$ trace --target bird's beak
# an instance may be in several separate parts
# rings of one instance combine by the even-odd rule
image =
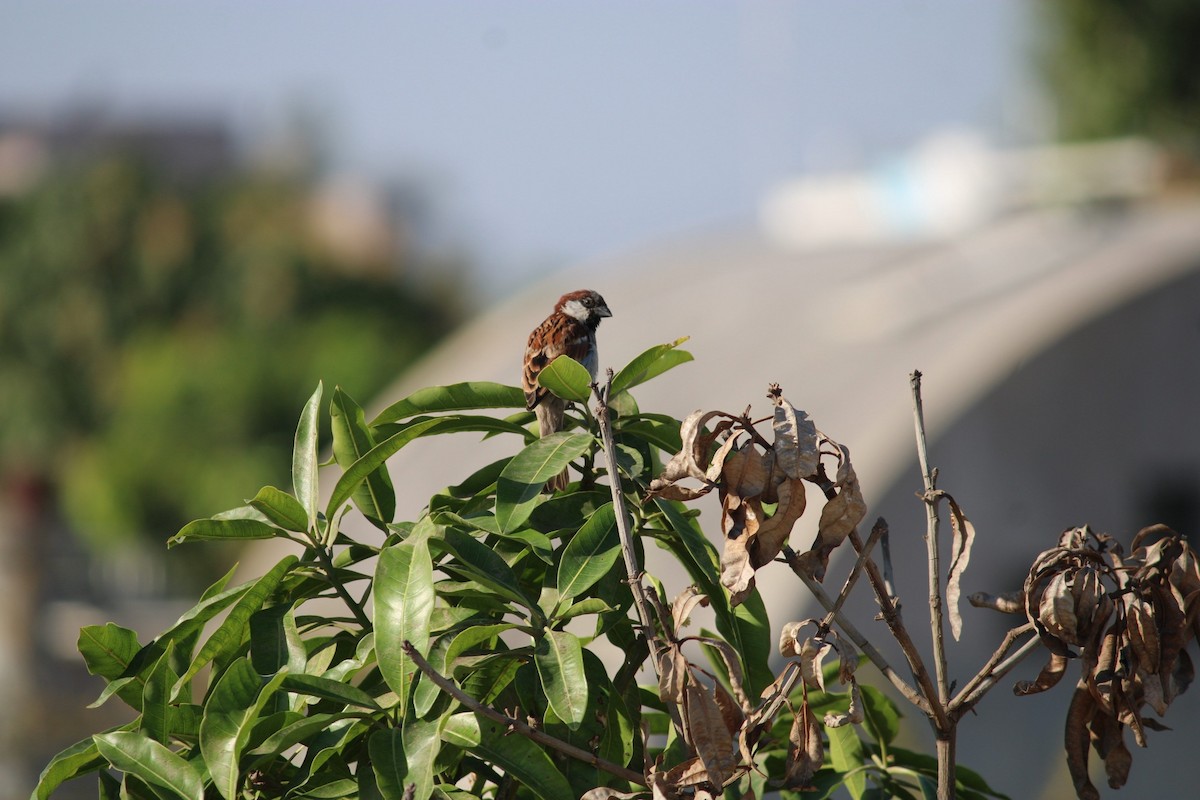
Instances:
[[[594,310],[598,317],[611,317],[612,313],[606,305],[601,305]]]

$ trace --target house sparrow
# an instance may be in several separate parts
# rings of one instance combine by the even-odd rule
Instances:
[[[561,355],[567,355],[582,364],[595,381],[598,369],[598,355],[595,331],[601,319],[612,315],[603,298],[596,291],[580,290],[563,295],[558,301],[553,311],[530,335],[525,353],[522,380],[528,409],[536,412],[542,438],[562,429],[565,402],[538,385],[538,376],[543,369]],[[568,474],[566,470],[547,482],[546,490],[551,492],[564,489],[568,482]]]

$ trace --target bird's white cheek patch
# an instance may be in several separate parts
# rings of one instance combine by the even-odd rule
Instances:
[[[579,300],[569,300],[563,307],[563,312],[569,316],[580,321],[585,321],[588,316],[588,310]]]

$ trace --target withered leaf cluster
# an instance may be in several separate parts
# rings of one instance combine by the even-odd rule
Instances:
[[[755,758],[763,746],[777,746],[770,739],[773,724],[784,707],[793,711],[784,775],[772,776],[775,787],[798,789],[807,788],[824,760],[823,728],[863,722],[863,705],[854,673],[859,658],[851,645],[812,619],[785,625],[780,640],[780,653],[791,660],[754,703],[744,692],[739,658],[727,642],[708,636],[685,635],[683,629],[696,606],[709,602],[691,586],[659,613],[668,618],[667,634],[656,642],[660,700],[667,706],[691,755],[666,769],[661,757],[647,765],[646,778],[653,800],[703,799],[720,797],[724,789],[755,767]],[[850,704],[846,713],[829,712],[819,721],[808,702],[808,688],[825,690],[824,660],[835,650],[839,655],[839,680],[850,685]],[[712,648],[724,664],[728,688],[710,672],[692,662],[683,651],[688,642]],[[629,796],[603,786],[588,793],[584,800],[615,800]],[[797,683],[803,682],[801,707],[793,709],[790,698]],[[817,626],[812,636],[802,637],[801,632],[808,626]]]
[[[1185,648],[1200,631],[1200,566],[1196,554],[1178,534],[1162,525],[1142,529],[1133,539],[1129,556],[1113,538],[1084,527],[1064,531],[1057,547],[1041,553],[1032,565],[1024,586],[1024,609],[1052,656],[1035,681],[1018,684],[1017,695],[1035,694],[1056,685],[1067,671],[1069,661],[1078,658],[1081,674],[1068,712],[1065,739],[1068,763],[1078,797],[1088,800],[1100,797],[1087,772],[1089,742],[1104,762],[1109,784],[1114,789],[1125,784],[1133,758],[1123,739],[1126,726],[1139,746],[1146,746],[1146,729],[1165,729],[1156,719],[1143,716],[1147,706],[1161,718],[1174,698],[1187,689],[1195,676],[1192,660]]]
[[[771,385],[768,395],[773,402],[772,441],[767,441],[747,412],[738,416],[721,411],[695,411],[681,425],[682,447],[651,485],[651,495],[688,502],[717,489],[722,507],[721,527],[725,540],[721,561],[721,583],[730,591],[732,604],[738,605],[755,586],[755,572],[775,559],[786,545],[793,526],[806,509],[805,481],[820,486],[828,498],[821,512],[816,539],[800,560],[816,579],[822,580],[830,554],[864,517],[866,508],[848,449],[818,431],[809,416],[786,400],[777,384]],[[822,458],[832,459],[836,466],[834,480],[827,478]],[[696,488],[683,482],[700,481]]]

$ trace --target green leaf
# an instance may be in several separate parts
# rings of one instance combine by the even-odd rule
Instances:
[[[860,685],[860,691],[863,702],[864,726],[874,739],[886,747],[894,741],[899,732],[901,714],[895,703],[882,692],[870,685]]]
[[[337,462],[344,470],[366,455],[377,444],[371,431],[367,426],[362,408],[340,388],[335,388],[330,410],[334,454]],[[355,504],[367,519],[380,528],[386,530],[386,525],[394,519],[396,507],[396,496],[390,477],[384,465],[367,474],[352,496]]]
[[[422,657],[428,654],[430,640],[429,626],[435,598],[432,561],[428,543],[428,534],[420,535],[415,531],[408,539],[381,552],[376,570],[373,599],[376,640],[379,667],[386,683],[398,697],[401,714],[405,714],[412,673],[415,668],[412,659],[404,652],[403,643],[408,640]]]
[[[171,733],[171,697],[174,681],[178,676],[171,667],[174,643],[169,642],[166,650],[147,674],[143,688],[140,730],[154,740],[169,745]]]
[[[207,640],[185,673],[176,683],[173,695],[178,696],[183,687],[191,681],[199,670],[215,658],[229,656],[241,643],[251,615],[262,608],[263,603],[272,595],[289,572],[298,562],[295,556],[289,555],[276,564],[271,570],[256,581],[240,598],[223,621]]]
[[[683,337],[672,342],[651,347],[636,357],[615,375],[612,382],[611,392],[612,396],[649,380],[679,365],[694,360],[690,352],[674,349],[687,341],[689,337]]]
[[[516,627],[513,623],[499,623],[497,624],[473,626],[458,633],[451,641],[445,655],[445,663],[452,668],[454,660],[464,653],[480,645],[491,641],[501,633]]]
[[[862,800],[867,787],[865,775],[862,770],[864,755],[862,743],[852,725],[844,725],[839,727],[825,727],[829,740],[831,765],[839,773],[843,774],[845,787],[854,800]]]
[[[122,677],[130,663],[141,649],[136,632],[109,622],[102,626],[86,626],[81,628],[77,646],[84,659],[89,673],[103,678],[109,681]]]
[[[588,597],[573,604],[561,612],[555,617],[555,621],[559,622],[587,615],[609,612],[614,610],[606,601],[598,597]]]
[[[307,661],[306,647],[296,625],[293,607],[289,604],[278,604],[254,613],[249,619],[250,641],[250,656],[256,671],[261,675],[271,675],[286,667],[293,674],[303,672]]]
[[[295,434],[292,467],[293,489],[296,499],[305,510],[309,530],[315,528],[317,515],[318,491],[317,477],[318,461],[317,453],[319,408],[324,385],[319,382],[316,389],[307,402],[302,412]]]
[[[563,550],[557,572],[557,588],[563,600],[580,596],[606,574],[620,555],[620,545],[614,505],[610,502],[597,509],[572,537]]]
[[[440,721],[425,721],[418,720],[406,722],[402,729],[379,730],[369,739],[369,751],[378,787],[385,800],[426,800],[432,795],[434,780],[434,764],[441,747]],[[414,794],[410,796],[404,794],[409,784],[414,785]]]
[[[235,519],[216,519],[210,518],[196,520],[187,524],[177,533],[168,540],[168,547],[172,547],[190,540],[245,540],[274,538],[281,532],[273,526],[257,520],[241,518]]]
[[[379,710],[380,706],[373,697],[359,687],[326,677],[303,674],[287,674],[282,679],[280,688],[286,691],[304,694],[353,706],[357,706],[373,710]]]
[[[286,530],[303,533],[307,531],[309,523],[306,510],[294,496],[273,486],[264,486],[248,504],[255,508],[276,525]]]
[[[577,729],[583,720],[588,700],[588,684],[584,671],[582,649],[578,637],[565,631],[547,630],[536,646],[534,659],[539,677],[551,709],[572,730]]]
[[[595,440],[590,434],[559,432],[540,439],[526,447],[512,459],[502,472],[498,480],[497,489],[496,516],[501,532],[511,532],[520,527],[529,517],[537,503],[543,487],[548,480],[562,471],[573,460],[589,450]]]
[[[439,563],[441,569],[457,573],[484,586],[509,601],[533,611],[538,607],[525,595],[514,572],[503,559],[493,550],[469,535],[453,529],[445,529],[441,537],[432,541],[434,547],[448,551],[454,556],[453,560]]]
[[[199,745],[214,785],[225,800],[234,800],[238,795],[240,783],[239,760],[256,716],[254,707],[262,687],[260,678],[247,658],[239,658],[233,662],[216,683],[207,701],[200,727]]]
[[[382,441],[347,468],[336,484],[326,508],[326,517],[331,520],[340,508],[358,489],[361,483],[370,475],[380,468],[383,463],[407,444],[440,425],[444,425],[446,421],[439,419],[429,419],[406,428]]]
[[[119,731],[93,736],[99,752],[115,769],[131,774],[155,786],[165,789],[186,800],[202,800],[204,791],[203,779],[197,767],[162,745],[138,733]]]
[[[544,751],[530,740],[519,736],[505,736],[503,728],[491,721],[477,720],[479,725],[479,742],[467,749],[481,759],[502,769],[543,800],[558,800],[574,796],[569,783]]]
[[[448,716],[445,720],[441,732],[441,737],[444,742],[465,749],[476,747],[481,741],[481,734],[478,717],[472,712],[462,712]]]
[[[452,385],[423,388],[388,407],[371,422],[372,427],[394,422],[423,413],[496,408],[525,408],[525,394],[517,387],[490,382],[467,382]]]
[[[586,402],[590,396],[591,375],[583,365],[566,355],[560,355],[542,370],[538,377],[538,383],[556,396],[569,401]]]
[[[32,796],[33,800],[47,800],[62,783],[81,775],[96,771],[105,763],[93,738],[88,738],[73,745],[56,754],[42,771]]]

